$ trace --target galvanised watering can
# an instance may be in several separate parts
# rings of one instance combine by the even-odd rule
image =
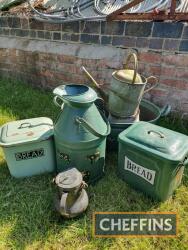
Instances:
[[[109,109],[111,114],[115,116],[124,118],[133,117],[138,113],[139,106],[143,96],[145,93],[153,89],[158,84],[157,81],[156,82],[153,86],[145,90],[146,84],[147,86],[148,79],[154,78],[156,80],[156,78],[152,76],[148,78],[146,78],[142,76],[137,73],[138,67],[138,60],[136,54],[135,55],[134,53],[129,55],[126,61],[125,66],[125,70],[119,70],[112,73],[112,78],[110,87],[109,102]],[[135,59],[134,60],[134,70],[127,69],[129,63],[131,58]]]
[[[92,182],[103,176],[104,172],[106,144],[106,138],[110,131],[110,124],[103,114],[100,114],[94,102],[98,99],[96,92],[91,88],[85,85],[68,84],[57,87],[53,92],[55,94],[54,101],[55,105],[59,107],[62,110],[54,127],[54,136],[56,149],[57,171],[60,172],[67,170],[71,167],[75,167],[84,174],[86,180],[87,176],[87,181]]]
[[[115,116],[119,118],[128,118],[135,117],[138,112],[140,102],[144,94],[148,92],[158,85],[156,77],[152,76],[147,78],[137,73],[138,69],[138,62],[137,55],[133,53],[129,55],[126,61],[124,70],[119,70],[112,73],[112,77],[110,86],[108,87],[109,93],[108,98],[106,94],[101,87],[83,66],[82,69],[92,81],[99,91],[104,100],[107,102],[107,108],[111,115]],[[145,90],[148,80],[153,78],[156,83],[151,87]],[[134,60],[134,70],[127,69],[128,65],[132,57]]]

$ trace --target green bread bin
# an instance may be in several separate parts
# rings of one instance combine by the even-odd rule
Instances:
[[[137,122],[130,127],[119,134],[119,144],[118,167],[118,173],[120,177],[133,187],[158,200],[163,201],[169,198],[180,184],[184,170],[184,166],[188,165],[188,138],[187,136],[171,130],[152,124],[145,122]]]
[[[12,176],[17,177],[15,178],[26,177],[41,174],[47,172],[51,172],[55,170],[55,155],[54,151],[53,130],[53,123],[51,119],[44,117],[39,117],[41,118],[36,118],[17,121],[7,123],[0,128],[0,146],[2,146],[5,156],[9,170]]]

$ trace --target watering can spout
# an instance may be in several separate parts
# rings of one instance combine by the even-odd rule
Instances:
[[[86,69],[83,65],[81,68],[81,69],[87,76],[92,82],[94,86],[98,91],[101,96],[104,100],[105,101],[107,102],[108,100],[108,96],[101,88],[101,87],[93,77]]]

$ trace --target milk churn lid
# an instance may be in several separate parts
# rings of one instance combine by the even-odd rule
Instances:
[[[119,80],[125,82],[129,83],[133,83],[134,74],[134,70],[126,69],[122,70],[119,70],[115,72],[113,76]],[[140,75],[137,72],[134,84],[142,83],[143,81]]]
[[[135,149],[139,148],[143,151],[152,153],[166,159],[177,161],[184,161],[185,157],[187,157],[188,153],[188,137],[185,135],[153,124],[145,122],[136,122],[130,127],[119,134],[119,139],[122,143],[131,144]]]
[[[56,185],[66,191],[79,187],[81,185],[83,178],[82,179],[82,175],[76,168],[72,168],[60,173],[56,176],[55,181]]]
[[[53,135],[53,121],[49,118],[45,117],[41,117],[39,118],[35,118],[16,121],[14,121],[7,123],[0,128],[0,145],[7,147],[12,146],[14,146],[20,144],[30,143],[36,141],[42,141],[47,139]]]

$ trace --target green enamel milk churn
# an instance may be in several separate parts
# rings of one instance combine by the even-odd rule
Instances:
[[[70,84],[57,87],[53,92],[55,94],[54,101],[55,105],[62,109],[54,128],[54,136],[56,149],[57,171],[61,172],[73,167],[77,168],[81,172],[82,172],[88,182],[94,182],[98,179],[103,176],[104,172],[106,144],[106,138],[110,131],[110,124],[103,114],[100,114],[94,102],[98,99],[96,92],[91,88],[85,85]]]

